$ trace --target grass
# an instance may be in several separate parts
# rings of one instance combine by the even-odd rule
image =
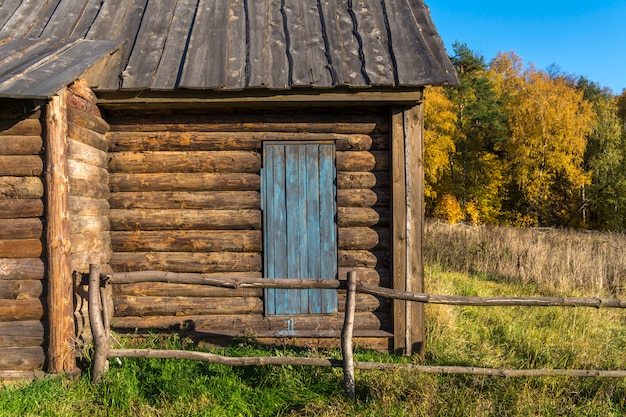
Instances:
[[[443,376],[411,373],[407,371],[356,371],[357,402],[352,403],[342,395],[342,373],[340,369],[273,366],[235,368],[207,363],[182,360],[124,359],[118,363],[114,359],[102,385],[92,386],[87,373],[74,382],[59,378],[48,378],[28,384],[7,387],[0,390],[0,416],[356,416],[626,416],[626,379],[510,378],[475,376]],[[357,349],[355,360],[512,368],[551,368],[624,369],[626,362],[626,316],[623,311],[574,308],[531,308],[427,306],[427,352],[425,358],[408,358]],[[433,293],[479,295],[547,295],[537,285],[503,283],[486,274],[472,275],[447,272],[437,267],[427,268],[427,287]],[[338,351],[322,352],[258,346],[252,341],[241,341],[231,347],[211,350],[226,355],[312,355],[341,357]],[[140,342],[143,347],[197,348],[191,341],[172,336],[154,337]],[[124,339],[123,344],[137,346],[137,340]]]
[[[432,263],[441,265],[450,270],[471,273],[484,272],[508,281],[534,284],[544,290],[592,296],[626,297],[626,235],[617,233],[552,229],[520,228],[484,225],[479,227],[470,227],[463,224],[451,225],[434,221],[426,221],[424,257]]]

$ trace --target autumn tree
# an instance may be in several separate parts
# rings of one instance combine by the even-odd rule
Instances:
[[[503,184],[501,153],[507,136],[507,120],[494,84],[488,75],[484,59],[469,49],[467,45],[456,42],[453,47],[454,54],[451,58],[459,76],[460,86],[448,90],[448,96],[454,104],[456,119],[455,153],[451,159],[450,173],[453,186],[453,193],[463,206],[469,204],[477,210],[482,221],[493,223],[497,222],[500,212]]]
[[[583,97],[592,103],[595,114],[595,119],[592,132],[589,136],[585,157],[585,165],[591,176],[591,183],[585,193],[584,221],[595,228],[622,231],[626,230],[626,137],[623,120],[619,118],[618,99],[599,87],[596,83],[592,83],[581,76],[577,87],[583,91]]]
[[[438,202],[442,201],[443,196],[452,192],[452,187],[450,181],[451,157],[455,151],[454,139],[458,136],[456,124],[456,115],[453,104],[445,94],[442,87],[430,87],[425,90],[425,147],[424,151],[425,197],[427,215],[433,215]]]
[[[568,226],[582,204],[582,189],[590,180],[583,167],[583,159],[586,147],[586,139],[592,130],[593,112],[590,103],[583,99],[583,92],[577,89],[565,78],[553,77],[530,66],[521,77],[511,75],[504,85],[507,99],[506,106],[511,134],[505,146],[509,169],[508,173],[515,206],[527,224]]]

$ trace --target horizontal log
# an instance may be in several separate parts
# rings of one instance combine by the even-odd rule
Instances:
[[[0,279],[5,280],[40,280],[45,278],[46,265],[45,260],[38,258],[27,258],[23,259],[7,258],[0,258]]]
[[[337,207],[390,207],[390,190],[387,188],[376,188],[374,189],[341,189],[337,190]]]
[[[166,252],[151,252],[123,253],[118,252],[112,255],[110,263],[113,270],[142,270],[157,269],[175,272],[195,272],[202,273],[225,272],[249,272],[262,271],[262,258],[260,254],[256,253],[226,252],[194,253]]]
[[[347,268],[352,267],[360,267],[373,268],[381,264],[381,258],[386,258],[388,262],[389,255],[383,252],[372,252],[364,250],[338,250],[338,266]]]
[[[196,230],[182,231],[115,231],[111,233],[112,250],[116,252],[147,252],[151,251],[162,252],[217,252],[221,251],[236,252],[260,252],[262,248],[262,235],[260,230],[245,230],[241,231],[221,230],[210,230],[200,231]]]
[[[382,172],[345,172],[339,171],[337,174],[337,189],[361,189],[384,188],[389,188],[390,184],[390,179],[389,172],[386,171]]]
[[[183,335],[194,338],[199,339],[198,344],[201,345],[203,340],[223,337],[232,338],[252,338],[259,343],[264,344],[268,344],[273,346],[286,345],[286,339],[292,338],[297,340],[287,341],[289,345],[308,347],[314,346],[320,349],[324,349],[328,347],[339,347],[335,345],[329,345],[327,341],[322,341],[319,339],[340,339],[342,331],[338,329],[334,330],[319,329],[317,330],[260,330],[256,331],[236,330],[224,330],[216,331],[211,334],[201,333],[185,332]],[[355,338],[386,338],[393,337],[393,334],[384,330],[366,330],[354,330]],[[368,348],[357,342],[360,348]],[[300,344],[302,338],[308,343]]]
[[[76,141],[97,149],[104,152],[107,152],[109,146],[105,136],[102,134],[89,129],[82,126],[78,124],[74,123],[70,120],[68,123],[68,137]]]
[[[0,176],[41,176],[43,172],[43,161],[42,156],[36,155],[0,155]]]
[[[229,274],[178,273],[170,269],[165,269],[149,268],[130,270],[131,272],[115,272],[107,279],[114,284],[121,284],[147,282],[157,282],[216,286],[227,288],[290,288],[295,289],[318,288],[326,288],[330,289],[345,288],[345,282],[349,271],[356,271],[358,281],[373,285],[387,286],[390,281],[390,270],[383,267],[372,268],[356,267],[339,267],[338,272],[338,280],[332,279],[317,279],[313,278],[299,279],[294,278],[274,279],[260,278],[260,270],[255,277],[254,273],[245,273],[241,275]],[[114,271],[121,270],[114,267]],[[133,254],[125,254],[128,256]]]
[[[68,159],[105,169],[108,167],[109,158],[108,153],[97,148],[70,138],[68,141]]]
[[[263,300],[259,297],[221,297],[177,296],[168,295],[164,296],[150,296],[116,295],[113,299],[116,317],[131,316],[163,316],[172,315],[181,316],[190,315],[235,314],[258,314],[263,313]],[[390,303],[368,294],[357,294],[356,312],[373,312],[389,307]],[[344,312],[346,293],[338,294],[339,304],[339,312]],[[305,290],[293,290],[297,291],[307,291]]]
[[[145,230],[178,230],[182,229],[197,230],[234,229],[261,229],[261,210],[121,210],[115,209],[110,211],[111,229],[116,231]]]
[[[213,191],[209,192],[122,192],[112,193],[109,199],[109,202],[112,209],[217,209],[226,210],[249,209],[260,209],[260,193],[257,191]]]
[[[0,349],[5,348],[24,348],[40,346],[44,345],[46,340],[42,337],[28,336],[7,336],[0,333]]]
[[[260,149],[263,141],[330,141],[335,141],[336,149],[341,151],[354,150],[369,150],[372,146],[373,139],[370,135],[360,134],[347,135],[334,133],[282,132],[176,132],[165,131],[161,132],[111,132],[107,135],[110,145],[110,150],[114,152],[131,151],[196,151],[253,150]]]
[[[85,216],[75,215],[70,217],[70,233],[73,234],[87,233],[88,234],[96,234],[101,232],[110,230],[109,218],[104,216]]]
[[[568,307],[619,308],[626,308],[626,300],[615,299],[597,298],[549,297],[489,297],[467,296],[454,296],[396,291],[385,288],[378,288],[362,283],[357,283],[357,291],[389,298],[413,301],[423,303],[453,305],[474,306],[540,306],[545,307],[564,306]]]
[[[67,171],[69,179],[80,180],[84,180],[89,181],[94,184],[107,184],[109,175],[107,170],[96,166],[70,159],[67,160]]]
[[[71,239],[72,243],[71,248],[71,253],[84,252],[94,252],[111,250],[111,237],[109,231],[105,231],[97,234],[85,234],[83,233],[71,235]]]
[[[44,187],[41,178],[37,177],[26,177],[0,176],[0,199],[39,199],[43,197]]]
[[[79,81],[77,81],[70,85],[68,89],[69,93],[67,95],[67,106],[75,108],[87,112],[97,117],[101,117],[100,111],[96,103],[97,102],[97,98],[90,88]]]
[[[114,316],[118,317],[129,316],[165,316],[172,315],[176,316],[230,314],[259,314],[263,313],[263,302],[261,298],[256,297],[149,297],[122,296],[113,298],[114,309],[115,308]]]
[[[371,208],[351,207],[337,207],[337,227],[359,227],[382,226],[388,226],[390,223],[390,209],[386,207],[380,207],[375,209]]]
[[[38,155],[43,154],[43,140],[41,136],[0,136],[0,155]]]
[[[0,349],[0,371],[40,370],[44,364],[45,358],[44,347],[21,347],[19,348],[4,348]]]
[[[375,296],[368,294],[360,294],[358,293],[354,295],[356,299],[355,310],[357,312],[373,312],[382,311],[386,309],[388,310],[391,305],[391,302],[383,298],[379,298]],[[345,312],[346,295],[345,291],[338,293],[338,310],[341,314]]]
[[[146,151],[144,152],[119,152],[110,154],[109,170],[113,173],[161,173],[165,172],[176,173],[258,173],[261,166],[260,156],[257,152],[245,151],[195,151],[191,152],[169,151],[158,152]]]
[[[12,299],[17,300],[38,298],[42,296],[44,286],[42,280],[0,280],[0,299]]]
[[[42,218],[21,218],[19,219],[0,219],[0,240],[15,239],[41,239],[43,234],[44,226]]]
[[[302,315],[280,316],[265,316],[261,314],[230,315],[195,316],[179,317],[175,316],[131,317],[113,317],[112,326],[115,330],[128,330],[132,332],[137,329],[184,330],[210,333],[227,330],[251,331],[264,330],[342,330],[344,318],[343,312],[331,315]],[[387,330],[390,326],[390,318],[388,314],[384,314],[368,312],[355,313],[355,330]]]
[[[390,270],[381,266],[377,266],[376,268],[354,267],[338,267],[338,278],[342,284],[347,280],[347,274],[351,271],[355,271],[357,274],[357,281],[365,284],[386,287],[391,287],[391,274]]]
[[[40,119],[36,118],[26,118],[22,119],[0,119],[0,136],[41,136],[42,132],[42,124]]]
[[[103,134],[109,131],[109,125],[102,118],[79,109],[69,106],[68,106],[67,110],[67,114],[68,122],[78,125],[101,134]]]
[[[141,282],[132,284],[113,284],[112,288],[114,296],[119,296],[128,295],[132,296],[171,297],[263,297],[263,289],[259,288],[227,288],[204,285],[166,283],[156,282]]]
[[[255,174],[211,173],[205,174],[173,173],[162,173],[158,174],[110,174],[109,180],[111,191],[115,192],[122,191],[229,191],[258,191],[260,188],[260,176]]]
[[[32,320],[30,321],[10,321],[0,322],[0,335],[20,337],[30,336],[40,338],[47,337],[47,325],[43,322],[39,320]]]
[[[0,241],[0,258],[33,258],[45,256],[44,247],[40,239],[5,239]]]
[[[70,196],[107,200],[110,194],[110,190],[106,182],[95,182],[85,179],[80,179],[73,177],[69,177],[69,188]]]
[[[0,219],[12,219],[36,217],[40,217],[44,215],[44,207],[42,199],[8,199],[6,200],[0,199]]]
[[[72,216],[107,216],[109,212],[109,204],[107,200],[80,196],[69,196],[69,209]]]
[[[0,321],[16,321],[39,320],[43,319],[45,316],[45,307],[41,299],[25,299],[21,300],[3,300],[0,304]]]
[[[98,251],[76,252],[71,252],[71,270],[79,272],[84,273],[88,272],[91,264],[108,265],[112,254],[111,250],[96,250]]]
[[[344,151],[346,152],[336,151],[336,166],[338,171],[347,172],[359,172],[382,171],[389,171],[389,151]]]
[[[244,114],[221,115],[217,114],[189,115],[175,114],[169,115],[163,114],[152,116],[135,115],[129,116],[109,116],[112,132],[126,131],[155,132],[163,131],[180,132],[282,132],[337,133],[348,134],[364,134],[388,132],[389,128],[388,116],[384,115],[372,115],[348,114],[340,112],[321,114],[307,113],[309,114],[288,112],[283,114],[255,114],[248,112]]]
[[[389,249],[390,245],[389,239],[390,233],[388,228],[378,228],[374,229],[367,227],[352,227],[346,228],[340,227],[338,230],[338,245],[339,249],[354,250],[373,250],[371,249],[384,250]]]
[[[133,284],[141,282],[158,282],[182,284],[190,284],[218,286],[224,288],[260,288],[257,286],[238,285],[249,281],[256,282],[262,277],[261,271],[251,272],[246,271],[240,272],[231,272],[195,273],[183,273],[154,270],[132,271],[119,270],[113,269],[114,271],[105,276],[108,282],[112,284]]]

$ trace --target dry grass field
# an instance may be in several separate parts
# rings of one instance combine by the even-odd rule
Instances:
[[[426,264],[439,264],[445,270],[472,273],[485,273],[498,280],[536,285],[541,290],[555,293],[588,296],[605,296],[623,298],[626,294],[626,235],[614,233],[547,229],[484,226],[472,227],[461,224],[452,225],[434,221],[427,221],[425,229],[424,247]]]

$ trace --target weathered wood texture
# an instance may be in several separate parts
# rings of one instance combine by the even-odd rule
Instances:
[[[107,268],[112,254],[109,219],[109,198],[108,145],[105,134],[110,127],[103,118],[96,104],[96,97],[84,80],[78,80],[69,86],[67,94],[68,118],[68,173],[70,189],[68,202],[70,215],[71,253],[71,265],[73,271],[87,273],[91,263],[102,265]],[[86,287],[76,287],[75,292],[76,302],[74,315],[77,338],[83,342],[90,342],[91,338],[86,299]]]
[[[339,279],[345,280],[348,270],[357,270],[359,280],[372,284],[389,286],[391,282],[390,265],[389,117],[387,108],[366,108],[352,111],[311,109],[307,112],[246,110],[206,113],[192,109],[184,113],[180,111],[109,112],[110,132],[105,135],[109,142],[111,250],[112,271],[159,270],[221,274],[242,273],[260,277],[263,269],[260,188],[261,149],[264,141],[332,141],[336,147],[337,187],[337,210]],[[262,291],[252,293],[234,289],[186,287],[182,285],[160,284],[153,287],[117,285],[113,288],[117,324],[143,315],[135,328],[163,327],[169,315],[197,318],[237,317],[245,322],[245,313],[263,318]],[[390,330],[390,305],[374,297],[358,297],[356,328],[381,330],[381,325],[363,320],[361,313],[375,312]],[[312,318],[319,325],[311,327],[306,320],[296,321],[295,331],[328,328],[328,322],[341,323],[337,315]],[[231,324],[221,321],[215,329],[232,329]],[[345,293],[339,292],[339,305],[342,310]],[[235,329],[245,329],[247,324],[241,323]]]
[[[108,201],[109,193],[107,165],[108,161],[106,134],[109,127],[102,117],[95,102],[96,98],[83,79],[71,84],[68,90],[68,174],[70,186],[69,202],[72,249],[72,271],[88,272],[90,262],[107,265],[111,254],[108,219],[109,209]]]
[[[73,372],[76,367],[74,352],[73,288],[70,251],[71,246],[68,197],[69,189],[67,162],[67,113],[66,90],[51,98],[45,107],[46,139],[46,172],[45,181],[47,194],[46,209],[47,230],[46,231],[48,267],[48,287],[47,300],[50,331],[47,349],[47,370],[52,373]]]
[[[46,312],[47,271],[46,230],[44,195],[44,142],[43,115],[36,103],[16,100],[0,103],[0,371],[41,371],[44,363],[44,347],[48,340]]]

